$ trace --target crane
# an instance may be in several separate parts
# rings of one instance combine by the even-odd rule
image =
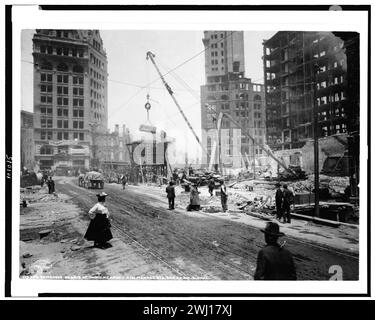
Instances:
[[[182,109],[175,97],[171,88],[166,81],[163,76],[159,69],[154,60],[155,56],[150,50],[146,54],[146,60],[150,59],[153,64],[155,67],[164,85],[171,97],[176,105],[189,128],[192,132],[195,138],[199,144],[202,148],[205,153],[207,151],[206,150],[193,128]]]
[[[204,153],[207,154],[207,152],[205,148],[197,135],[194,130],[175,97],[171,88],[166,81],[159,69],[154,59],[156,55],[149,51],[146,54],[146,60],[150,59],[157,71],[165,87],[176,105],[188,126],[192,132],[195,138],[201,147]],[[286,170],[291,172],[293,175],[297,176],[297,174],[290,168],[284,164],[284,162],[278,159],[269,148],[266,148],[264,144],[258,144],[252,136],[248,133],[247,129],[243,127],[228,114],[221,112],[219,116],[218,130],[220,130],[221,123],[221,119],[225,116],[244,132],[251,140],[255,144],[261,147],[266,153],[269,156],[274,160],[281,166]],[[207,103],[206,106],[210,106]],[[220,157],[220,151],[219,153],[219,159]]]

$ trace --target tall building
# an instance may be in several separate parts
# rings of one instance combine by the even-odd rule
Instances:
[[[21,110],[21,167],[25,167],[29,170],[33,170],[35,162],[34,159],[34,141],[33,137],[34,125],[34,117],[33,113]]]
[[[99,132],[106,132],[108,120],[107,99],[107,58],[99,31],[95,30],[62,30],[40,29],[33,36],[34,82],[34,121],[35,159],[41,169],[58,169],[63,171],[70,169],[89,168],[93,150],[92,132],[94,127]]]
[[[242,31],[205,31],[203,41],[205,48],[205,66],[206,84],[201,87],[201,106],[202,142],[208,152],[202,156],[202,163],[206,165],[214,164],[233,169],[244,167],[252,167],[261,160],[264,151],[258,146],[264,144],[265,133],[264,88],[262,84],[253,83],[250,79],[245,77],[244,35]],[[220,112],[230,115],[240,126],[235,125],[225,115],[222,119],[220,133],[217,129]],[[243,128],[255,139],[256,145],[246,135]]]
[[[267,143],[273,150],[293,149],[302,147],[308,140],[313,138],[313,117],[314,95],[318,110],[318,133],[320,137],[325,137],[338,134],[346,134],[347,128],[348,114],[346,68],[346,57],[343,47],[343,41],[328,32],[296,32],[281,31],[276,33],[272,38],[264,41],[264,68],[266,92],[266,111]],[[320,68],[313,71],[315,64]],[[316,82],[316,90],[314,90],[314,82]]]

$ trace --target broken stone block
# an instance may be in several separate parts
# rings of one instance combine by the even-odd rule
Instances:
[[[24,253],[26,254],[23,254],[23,258],[28,258],[32,257],[32,254],[28,253]]]
[[[53,231],[49,229],[45,229],[47,230],[43,230],[39,231],[39,233],[40,239],[41,239],[48,235]]]
[[[81,247],[77,245],[73,245],[70,249],[73,251],[77,251],[81,249]]]

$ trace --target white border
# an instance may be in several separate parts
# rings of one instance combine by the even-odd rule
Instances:
[[[182,12],[174,11],[146,11],[114,12],[70,11],[66,14],[60,12],[43,12],[32,6],[24,7],[13,7],[12,19],[13,23],[13,163],[18,164],[20,160],[19,142],[20,138],[20,113],[18,108],[21,104],[20,88],[21,80],[21,30],[38,28],[103,29],[111,30],[116,29],[138,30],[142,29],[207,30],[219,29],[265,31],[273,30],[336,31],[355,31],[360,33],[360,46],[361,86],[360,91],[361,111],[361,119],[367,119],[367,16],[366,12],[329,11],[325,12],[309,11],[280,11],[276,12],[268,11],[202,11],[186,11]],[[12,296],[34,296],[41,292],[70,292],[74,293],[91,292],[135,293],[288,293],[323,293],[327,294],[362,293],[367,292],[367,200],[366,189],[367,179],[367,124],[363,121],[361,125],[361,161],[360,236],[360,281],[319,281],[275,282],[233,281],[164,281],[117,281],[41,280],[22,280],[18,279],[19,269],[19,173],[18,165],[13,165],[13,215],[12,238],[13,243],[12,254]]]

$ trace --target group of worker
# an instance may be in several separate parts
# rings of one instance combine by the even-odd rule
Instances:
[[[282,187],[280,183],[277,183],[276,186],[277,188],[275,197],[276,211],[276,219],[283,223],[291,223],[291,219],[290,208],[294,201],[294,196],[292,191],[288,189],[288,187],[285,183]]]
[[[190,187],[190,202],[187,208],[187,211],[199,211],[201,207],[200,204],[200,200],[199,196],[200,192],[198,190],[198,183],[193,183]],[[174,186],[175,182],[171,180],[166,188],[167,198],[168,200],[169,210],[175,210],[175,190]],[[220,180],[220,186],[221,204],[224,213],[228,210],[227,206],[227,202],[228,196],[226,186],[224,180]],[[208,186],[210,195],[213,196],[213,190],[215,186],[213,180],[210,180]]]

